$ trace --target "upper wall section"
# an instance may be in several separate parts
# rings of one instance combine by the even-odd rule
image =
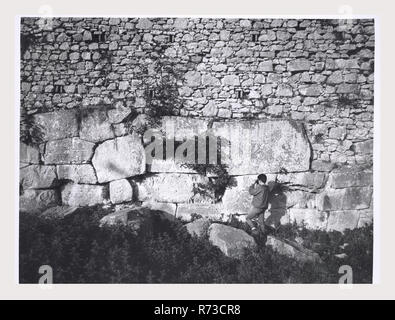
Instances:
[[[218,19],[196,18],[191,19],[169,18],[56,18],[45,21],[35,18],[22,18],[21,107],[32,115],[64,109],[99,109],[96,114],[99,119],[117,105],[117,112],[109,116],[116,125],[129,108],[145,113],[147,106],[147,95],[141,88],[141,67],[151,68],[155,62],[160,61],[179,71],[181,77],[177,81],[175,90],[178,101],[174,111],[175,115],[228,119],[268,119],[273,118],[290,119],[303,122],[313,151],[312,160],[345,164],[371,164],[373,149],[374,20],[354,20],[346,22],[338,20]],[[88,141],[114,137],[107,124],[99,130],[104,136],[98,137],[88,132],[81,133],[80,137]],[[76,133],[73,123],[67,135]],[[51,134],[62,135],[54,130]]]

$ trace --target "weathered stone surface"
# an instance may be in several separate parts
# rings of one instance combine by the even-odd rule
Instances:
[[[310,164],[310,147],[301,124],[292,121],[282,120],[277,121],[262,121],[214,122],[213,127],[213,135],[221,137],[221,162],[229,166],[228,171],[230,175],[241,175],[279,172],[282,167],[291,172],[300,171],[308,171]]]
[[[236,75],[226,75],[222,80],[222,84],[226,86],[238,86],[240,85],[240,81],[238,76]]]
[[[330,186],[335,189],[338,188],[356,187],[373,186],[373,172],[349,172],[335,173],[336,172],[330,174]]]
[[[286,207],[289,208],[306,209],[306,208],[310,209],[315,207],[316,205],[316,199],[315,194],[308,190],[307,191],[301,190],[291,190],[283,192],[286,198],[285,203],[286,203]]]
[[[31,189],[49,188],[53,186],[56,182],[57,176],[56,178],[55,166],[31,165],[20,169],[20,183],[24,189]]]
[[[317,171],[327,172],[331,171],[334,167],[335,166],[334,163],[327,161],[314,160],[313,162],[312,160],[311,168],[312,170]]]
[[[287,67],[288,71],[308,71],[310,68],[311,64],[309,60],[305,59],[297,59],[289,62],[288,61]]]
[[[112,140],[105,141],[96,148],[94,155],[92,159],[92,163],[95,169],[99,183],[107,182],[141,174],[145,172],[145,152],[138,135],[127,135],[129,136],[119,137]]]
[[[59,180],[70,180],[76,183],[81,184],[93,184],[97,183],[97,178],[92,165],[88,164],[83,164],[79,165],[57,165],[57,175]]]
[[[70,215],[74,213],[78,210],[78,207],[66,206],[55,206],[49,208],[43,212],[42,212],[41,216],[45,218],[54,219],[60,218],[60,219]]]
[[[309,229],[314,229],[325,230],[327,226],[328,220],[328,214],[325,212],[320,212],[316,209],[304,209],[291,208],[289,211],[290,219],[291,223],[295,222],[299,225],[303,224]]]
[[[139,201],[174,202],[172,203],[189,202],[194,198],[196,192],[194,192],[196,184],[201,183],[207,183],[206,179],[199,175],[195,174],[190,175],[184,174],[171,174],[162,173],[148,177],[141,181],[136,181],[137,192],[136,196]]]
[[[98,142],[110,139],[114,137],[114,133],[111,127],[111,124],[108,118],[107,114],[105,110],[95,110],[85,113],[81,118],[80,132],[79,134],[81,139],[92,142]]]
[[[358,222],[358,226],[356,227],[360,228],[369,225],[373,224],[373,209],[368,209],[366,210],[361,210]]]
[[[145,18],[141,18],[140,20],[139,18],[137,25],[136,23],[136,28],[139,29],[151,29],[153,25],[153,24],[150,19]]]
[[[372,188],[368,187],[351,187],[353,188],[335,189],[328,189],[321,193],[317,197],[317,208],[321,211],[353,210],[354,209],[364,209],[369,208],[371,202],[372,194]]]
[[[209,239],[212,244],[216,246],[226,255],[233,258],[241,258],[245,249],[250,249],[256,246],[255,240],[249,235],[245,231],[221,224],[214,223],[210,226],[208,231],[209,235]]]
[[[73,164],[84,163],[88,161],[92,156],[94,147],[93,143],[76,138],[69,138],[67,139],[51,141],[46,143],[44,158],[44,162],[47,164]]]
[[[70,206],[91,206],[103,203],[107,198],[107,190],[106,186],[97,185],[77,184],[67,184],[61,189],[62,204]]]
[[[38,164],[40,160],[40,154],[38,148],[31,146],[21,142],[20,145],[20,155],[19,153],[20,161],[21,163],[30,164]]]
[[[208,125],[209,121],[204,119],[191,118],[170,116],[166,116],[162,118],[162,124],[161,128],[165,131],[165,137],[168,139],[174,139],[178,141],[183,141],[183,139],[190,139],[195,137],[204,136],[208,129]]]
[[[270,61],[264,61],[260,63],[259,63],[258,67],[258,71],[269,72],[273,71],[273,63]]]
[[[109,123],[119,123],[123,120],[131,113],[131,109],[125,106],[124,105],[123,103],[119,102],[115,105],[115,108],[107,111]],[[107,130],[106,127],[105,130]]]
[[[43,113],[34,115],[34,121],[38,127],[44,141],[60,139],[69,138],[78,136],[78,124],[76,114],[76,112],[72,110],[65,110],[67,111],[62,111]]]
[[[57,191],[52,189],[50,190],[35,190],[27,189],[29,190],[24,190],[23,194],[20,195],[19,200],[19,211],[25,212],[36,213],[42,212],[44,210],[49,207],[57,205],[59,201],[59,197]]]
[[[290,97],[293,95],[292,87],[286,84],[280,84],[277,89],[277,96],[281,96]]]
[[[132,201],[133,197],[133,189],[130,183],[125,179],[123,179],[119,180],[111,181],[109,185],[110,197],[111,202],[115,204],[125,202]]]
[[[303,263],[309,262],[312,263],[321,263],[322,261],[317,253],[306,248],[295,242],[287,240],[283,240],[270,235],[267,238],[266,245],[271,247],[274,251]]]
[[[176,217],[182,220],[187,221],[191,221],[194,215],[198,216],[207,217],[218,220],[221,219],[222,215],[218,207],[214,204],[189,203],[187,204],[178,204],[176,213]]]
[[[361,154],[373,154],[373,140],[366,140],[368,141],[359,142],[355,143],[355,152]]]
[[[349,211],[331,211],[329,215],[328,220],[327,230],[329,231],[333,231],[333,230],[342,232],[346,230],[347,229],[355,229],[358,225],[359,218],[360,214],[360,212],[356,210],[351,210]]]
[[[196,87],[201,85],[202,78],[200,73],[196,71],[188,71],[185,75],[184,77],[186,81],[186,85],[190,87]]]
[[[186,224],[185,226],[188,232],[191,236],[202,237],[206,235],[208,231],[208,229],[211,223],[209,219],[205,218],[200,218]]]

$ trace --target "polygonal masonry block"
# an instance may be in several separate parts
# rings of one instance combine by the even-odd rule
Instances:
[[[282,167],[289,172],[308,171],[310,164],[310,146],[303,128],[302,124],[288,120],[279,120],[277,121],[248,121],[214,122],[212,131],[214,136],[220,137],[221,141],[221,163],[228,166],[228,171],[230,175],[242,175],[279,172]]]
[[[129,135],[105,141],[96,148],[94,155],[92,159],[92,163],[95,169],[99,183],[122,179],[145,173],[145,151],[140,139],[137,135]]]

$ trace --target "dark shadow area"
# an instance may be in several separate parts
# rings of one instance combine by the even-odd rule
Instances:
[[[265,224],[270,226],[271,224],[276,230],[281,224],[281,218],[287,214],[287,197],[285,192],[290,190],[288,183],[280,183],[276,181],[269,181],[268,184],[271,190],[269,196],[269,204],[268,215],[266,213]]]

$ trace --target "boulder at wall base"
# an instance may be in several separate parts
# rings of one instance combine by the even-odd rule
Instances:
[[[249,235],[245,231],[235,228],[221,224],[214,223],[210,226],[208,231],[209,235],[209,239],[212,244],[216,246],[227,256],[234,258],[240,258],[243,254],[244,250],[254,248],[256,245],[255,240]]]
[[[223,163],[228,166],[228,171],[230,175],[242,175],[279,172],[281,168],[285,168],[289,172],[309,171],[311,150],[309,143],[302,124],[288,120],[282,120],[268,121],[264,120],[262,121],[248,121],[214,122],[212,129],[213,134],[221,139],[221,159]]]
[[[142,174],[145,172],[145,152],[139,137],[136,135],[129,135],[105,141],[96,148],[94,155],[92,159],[92,163],[95,169],[99,183],[102,183]]]
[[[70,206],[91,206],[99,204],[103,204],[107,198],[108,191],[106,186],[96,185],[71,184],[67,184],[62,188],[61,192],[62,204]]]
[[[186,224],[185,226],[188,232],[191,236],[202,237],[206,235],[208,231],[210,224],[211,223],[209,219],[205,218],[200,218]]]
[[[212,219],[221,220],[222,216],[220,209],[216,204],[193,203],[183,204],[182,203],[177,205],[176,217],[182,220],[187,221],[191,221],[194,215],[208,218]]]
[[[19,211],[24,212],[35,213],[39,213],[46,209],[50,207],[55,206],[59,203],[59,196],[57,191],[52,189],[46,190],[34,190],[28,189],[21,194],[19,198]]]
[[[269,235],[266,242],[266,246],[270,246],[274,251],[280,254],[296,260],[303,263],[307,262],[314,263],[322,263],[321,259],[317,253],[302,246],[296,242],[285,240],[279,239],[273,236]]]
[[[147,208],[136,206],[131,206],[131,207],[119,210],[109,214],[103,217],[100,221],[100,226],[108,226],[121,225],[130,227],[134,232],[144,232],[149,233],[160,227],[161,222],[168,221],[178,223],[181,227],[182,225],[174,216],[165,212],[156,210],[152,210]]]
[[[47,209],[43,212],[42,211],[41,216],[44,218],[53,219],[57,219],[57,218],[61,219],[67,216],[74,214],[78,209],[78,207],[68,206],[55,206]]]

